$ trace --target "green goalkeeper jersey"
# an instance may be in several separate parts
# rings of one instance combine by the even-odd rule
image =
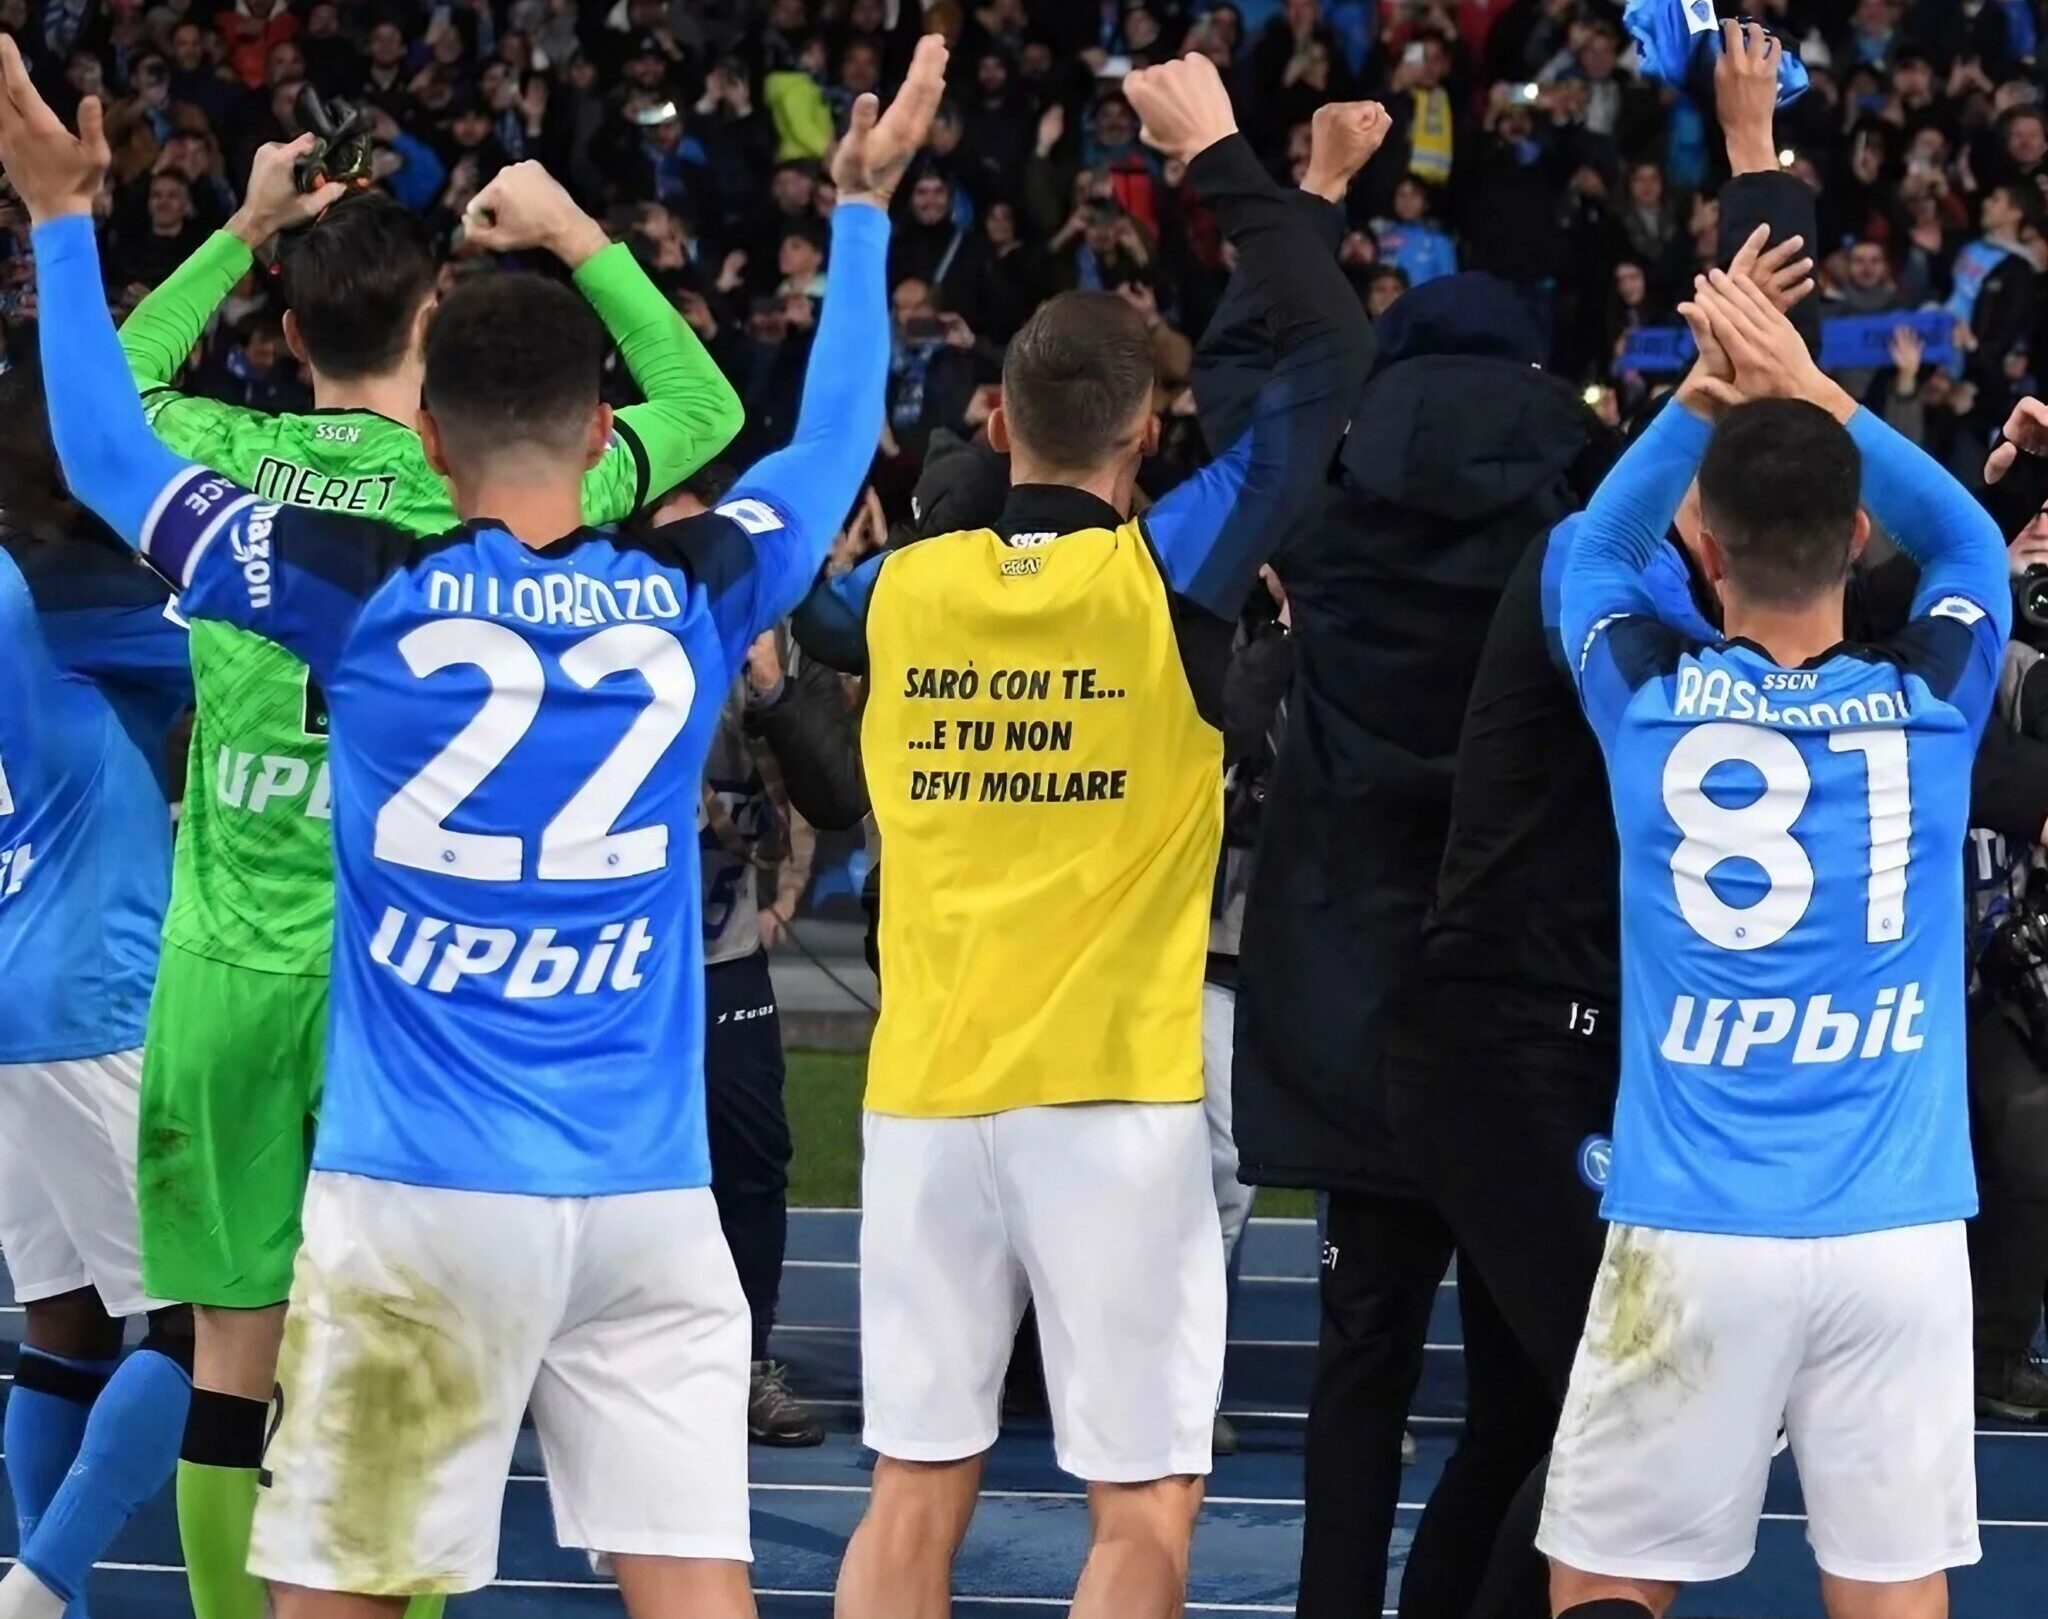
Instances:
[[[326,708],[305,665],[261,636],[203,621],[189,632],[196,708],[165,940],[230,964],[283,973],[325,975],[329,968],[333,907]],[[120,333],[151,424],[167,445],[273,501],[376,518],[428,537],[458,525],[446,483],[430,468],[415,429],[366,410],[345,409],[277,416],[181,394],[168,386],[220,304],[253,265],[248,246],[222,230],[138,306]],[[592,256],[575,274],[576,285],[603,320],[647,402],[618,411],[613,441],[583,483],[584,517],[592,525],[621,521],[723,450],[742,422],[741,403],[688,327],[620,244]]]

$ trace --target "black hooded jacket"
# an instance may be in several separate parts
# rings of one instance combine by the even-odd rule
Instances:
[[[1487,275],[1462,275],[1431,283],[1401,299],[1380,326],[1383,366],[1363,390],[1321,520],[1290,540],[1275,564],[1290,600],[1298,672],[1265,813],[1242,937],[1234,1090],[1240,1174],[1247,1182],[1401,1194],[1415,1189],[1386,1128],[1381,1057],[1387,1021],[1433,891],[1447,828],[1452,767],[1468,689],[1497,599],[1528,543],[1585,500],[1611,455],[1606,434],[1569,387],[1538,369],[1541,335],[1511,288]],[[1196,386],[1211,443],[1227,435],[1245,345],[1213,327],[1197,357]]]

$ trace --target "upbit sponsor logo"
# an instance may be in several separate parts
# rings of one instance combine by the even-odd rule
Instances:
[[[606,988],[622,992],[639,988],[646,981],[638,968],[654,942],[646,916],[602,924],[583,943],[557,942],[562,930],[546,925],[523,930],[456,923],[434,916],[413,917],[401,909],[387,906],[370,948],[371,957],[406,983],[436,994],[448,994],[464,979],[474,979],[509,1000],[543,1000],[566,993],[585,997]]]
[[[1677,995],[1659,1052],[1668,1063],[1744,1067],[1752,1052],[1792,1042],[1790,1061],[1796,1065],[1832,1064],[1856,1057],[1871,1059],[1888,1052],[1906,1054],[1921,1049],[1925,1039],[1917,1026],[1927,1008],[1918,981],[1879,990],[1869,1012],[1835,1008],[1832,994],[1815,994],[1802,1004],[1788,997],[1706,998],[1703,1003],[1692,995]]]
[[[255,814],[299,813],[311,819],[331,820],[331,808],[328,766],[324,760],[314,764],[287,755],[257,754],[223,746],[218,751],[215,768],[215,795],[223,804]]]

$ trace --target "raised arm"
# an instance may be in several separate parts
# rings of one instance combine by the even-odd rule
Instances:
[[[1227,448],[1247,426],[1259,387],[1273,366],[1275,354],[1265,292],[1243,271],[1231,277],[1197,345],[1191,381],[1198,405],[1200,426],[1212,451]],[[1334,105],[1320,110],[1312,125],[1311,158],[1301,186],[1290,198],[1302,220],[1334,260],[1346,229],[1343,205],[1351,181],[1374,154],[1385,131],[1343,116],[1346,110]]]
[[[247,199],[231,218],[137,306],[122,327],[119,340],[151,426],[184,454],[213,460],[211,440],[249,412],[222,403],[178,393],[171,385],[223,302],[254,265],[254,253],[282,231],[308,223],[346,190],[331,183],[310,194],[298,193],[293,177],[294,161],[312,147],[312,135],[293,142],[267,144],[259,149],[252,167]]]
[[[80,108],[80,137],[73,138],[35,91],[12,38],[0,38],[0,159],[24,200],[33,223],[44,377],[53,437],[68,487],[171,583],[186,616],[219,618],[278,641],[323,675],[351,629],[359,606],[403,559],[410,542],[401,532],[354,520],[261,504],[248,491],[168,450],[150,430],[130,378],[102,291],[91,206],[109,161],[98,101],[89,97]]]
[[[1238,250],[1237,276],[1272,332],[1274,361],[1252,398],[1247,418],[1222,456],[1151,509],[1143,522],[1172,589],[1213,613],[1234,617],[1259,567],[1324,497],[1329,463],[1349,421],[1373,354],[1370,328],[1355,294],[1299,202],[1274,184],[1240,135],[1213,64],[1190,58],[1133,76],[1126,90],[1146,121],[1147,138],[1189,161],[1189,176]],[[1359,142],[1376,147],[1387,117],[1375,103],[1327,107],[1321,114],[1354,122]]]
[[[745,528],[754,553],[754,587],[750,604],[751,634],[774,624],[804,598],[865,479],[883,424],[890,347],[886,281],[890,199],[912,155],[921,147],[944,89],[946,47],[935,35],[922,38],[905,83],[884,114],[872,95],[861,97],[831,165],[839,196],[832,218],[832,278],[810,354],[793,442],[750,468],[719,509]]]
[[[646,276],[624,244],[613,244],[540,163],[529,160],[503,168],[470,204],[463,220],[467,242],[497,252],[547,250],[571,271],[577,287],[600,316],[647,401],[618,412],[615,437],[602,460],[584,477],[584,517],[593,524],[621,521],[689,476],[720,452],[737,433],[744,417],[740,400],[685,321]]]
[[[601,317],[645,400],[616,412],[614,444],[583,481],[584,514],[594,524],[622,520],[692,475],[732,443],[744,421],[742,402],[686,320],[653,284],[625,244],[609,244],[574,269],[575,284]]]
[[[139,546],[154,501],[189,464],[162,444],[149,427],[128,371],[105,301],[89,203],[82,209],[52,214],[32,208],[42,362],[52,433],[67,482],[72,492],[130,544]],[[18,59],[10,40],[0,44],[10,82]],[[97,108],[88,122],[82,113],[81,123],[97,136]],[[8,173],[17,174],[17,163],[7,161]]]
[[[1919,617],[1943,597],[1959,595],[1983,608],[1997,624],[2001,644],[2010,630],[2011,595],[2004,538],[1990,514],[1951,474],[1868,409],[1858,408],[1846,425],[1862,456],[1862,503],[1921,570],[1912,612]]]
[[[1704,385],[1723,401],[1772,396],[1798,398],[1828,411],[1847,428],[1862,454],[1862,502],[1922,570],[1913,612],[1916,618],[1934,609],[1944,597],[1964,597],[1995,632],[2000,651],[2011,621],[2004,541],[1994,520],[1964,488],[1927,455],[1853,400],[1819,369],[1787,319],[1752,280],[1716,270],[1690,304],[1682,306],[1704,353],[1715,348],[1732,380]]]
[[[1666,407],[1613,467],[1570,532],[1559,578],[1558,621],[1563,648],[1576,677],[1580,679],[1598,633],[1618,618],[1658,615],[1659,602],[1646,577],[1695,475],[1711,434],[1711,426],[1684,394]]]

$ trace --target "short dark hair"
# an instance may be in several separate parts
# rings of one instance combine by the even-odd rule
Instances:
[[[421,219],[382,193],[371,192],[336,203],[291,246],[283,261],[283,290],[309,358],[317,370],[332,378],[350,380],[389,372],[406,356],[413,320],[435,289],[436,263],[430,235]]]
[[[2010,205],[2021,215],[2023,224],[2039,227],[2042,214],[2040,195],[2036,187],[2020,182],[2002,181],[1991,187],[1988,194],[2002,194]]]
[[[1800,400],[1764,399],[1738,405],[1726,412],[1710,439],[1698,475],[1703,524],[1721,547],[1730,577],[1742,594],[1771,605],[1794,606],[1806,603],[1847,577],[1860,498],[1861,458],[1852,437],[1826,410]]]
[[[610,340],[589,304],[565,285],[532,274],[504,272],[464,282],[447,295],[434,315],[426,340],[424,397],[446,444],[459,457],[488,455],[493,448],[537,445],[565,451],[579,439],[599,405],[603,363]]]
[[[1148,402],[1154,379],[1154,364],[1144,318],[1128,301],[1112,293],[1075,291],[1061,294],[1043,303],[1009,342],[1002,373],[1003,404],[1013,440],[1050,469],[1063,472],[1090,472],[1108,459],[1116,442]]]

